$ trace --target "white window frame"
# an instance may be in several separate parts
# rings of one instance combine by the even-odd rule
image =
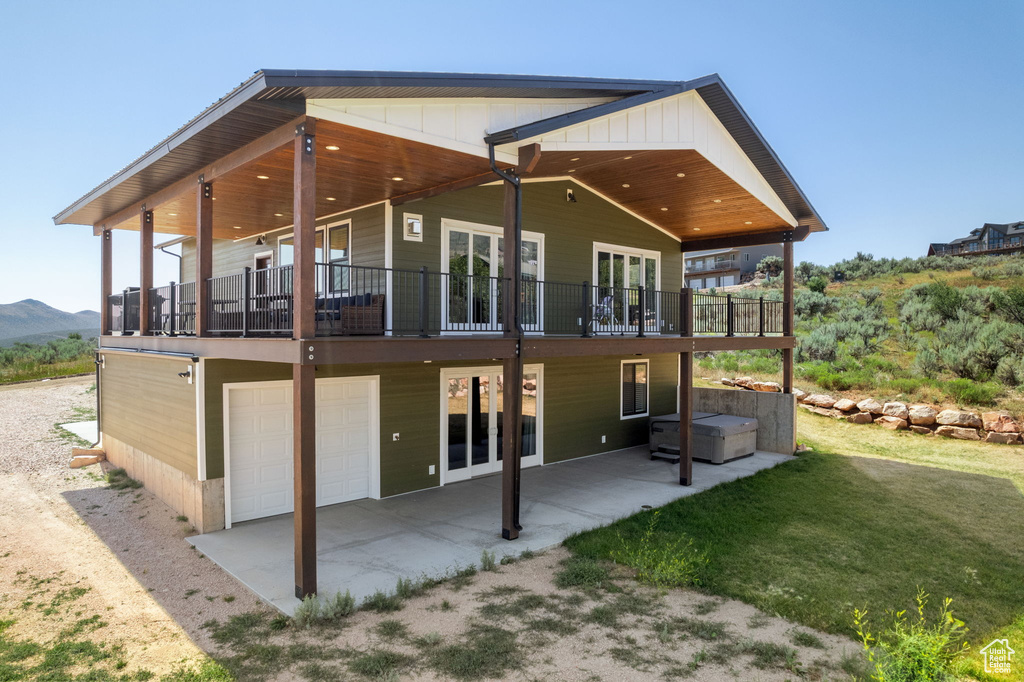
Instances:
[[[638,418],[648,417],[650,413],[650,385],[651,381],[650,364],[649,359],[633,359],[620,361],[620,367],[618,377],[620,406],[619,413],[621,421]],[[646,410],[643,414],[623,415],[624,402],[623,404],[623,369],[626,364],[645,364],[647,369],[646,374],[647,380],[645,384],[646,390]]]
[[[424,224],[423,217],[421,214],[403,213],[402,226],[403,224],[403,237],[405,241],[419,242],[423,242]],[[410,235],[408,228],[408,223],[411,218],[419,221],[420,231],[418,235]]]
[[[260,259],[269,257],[270,261],[269,269],[275,267],[277,260],[277,252],[273,250],[269,250],[253,254],[253,270],[257,270],[257,261]]]
[[[326,262],[330,263],[329,252],[328,233],[330,229],[343,225],[347,225],[348,235],[348,265],[354,265],[353,234],[351,217],[345,219],[331,222],[321,226],[317,226],[315,231],[323,233],[324,255]],[[275,263],[280,262],[281,242],[287,240],[291,240],[294,244],[294,231],[289,233],[285,233],[279,236],[277,240],[277,248],[274,254]]]
[[[592,282],[595,299],[592,303],[599,303],[596,299],[598,282],[598,253],[602,251],[628,256],[640,256],[645,259],[655,260],[655,278],[657,291],[661,289],[662,280],[661,251],[643,249],[593,241],[592,262]],[[658,323],[657,329],[646,328],[645,333],[649,335],[661,333],[662,312],[659,305],[655,312]],[[642,265],[641,276],[645,278],[645,269]],[[614,285],[619,288],[620,283]]]

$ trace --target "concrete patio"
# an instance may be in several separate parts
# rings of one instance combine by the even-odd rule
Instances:
[[[518,541],[501,540],[501,476],[491,476],[382,500],[363,500],[320,508],[317,514],[318,583],[321,593],[350,590],[358,601],[377,590],[393,591],[398,577],[439,576],[456,567],[477,564],[484,549],[499,556],[552,547],[571,534],[601,526],[639,511],[646,505],[656,507],[792,459],[787,455],[759,452],[752,456],[719,466],[694,462],[693,469],[694,486],[685,487],[678,485],[678,467],[661,460],[651,460],[646,446],[523,470],[520,520],[524,528]],[[265,600],[290,615],[298,602],[294,595],[292,514],[241,523],[230,529],[188,538],[190,543]]]

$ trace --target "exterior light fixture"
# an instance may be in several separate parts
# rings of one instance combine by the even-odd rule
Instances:
[[[255,241],[255,245],[260,246],[265,245],[266,243],[266,235],[259,235]]]

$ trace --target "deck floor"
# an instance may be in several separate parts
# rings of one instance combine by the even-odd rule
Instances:
[[[646,446],[640,447],[523,470],[521,492],[521,522],[524,528],[517,541],[501,540],[501,476],[495,475],[381,500],[363,500],[320,508],[317,513],[318,581],[320,593],[350,590],[358,600],[379,590],[392,591],[399,577],[438,576],[455,567],[478,563],[483,549],[499,556],[553,547],[572,534],[603,525],[640,511],[644,505],[658,506],[792,459],[786,455],[762,452],[720,466],[694,462],[692,487],[678,485],[678,467],[661,460],[651,460]],[[265,600],[290,615],[298,602],[294,595],[292,514],[240,523],[230,529],[187,538],[190,543]]]

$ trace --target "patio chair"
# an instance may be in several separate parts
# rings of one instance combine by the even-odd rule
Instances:
[[[617,326],[620,324],[614,312],[614,304],[612,295],[607,295],[601,299],[600,303],[592,304],[591,308],[590,323],[591,331],[597,333],[599,324],[603,326]]]

